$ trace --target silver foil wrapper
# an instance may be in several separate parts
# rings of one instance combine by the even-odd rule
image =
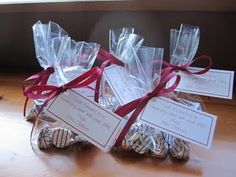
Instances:
[[[162,132],[158,131],[151,127],[141,123],[136,123],[131,126],[131,127],[125,137],[121,145],[122,150],[133,150],[138,153],[142,154],[150,152],[151,155],[160,158],[164,158],[167,156],[168,152],[168,145],[165,141]]]
[[[133,150],[138,153],[141,154],[147,153],[149,149],[152,142],[151,136],[150,135],[153,130],[154,132],[154,129],[150,127],[140,123],[134,123],[129,130],[126,135],[123,141],[122,140],[121,148],[124,150]]]
[[[161,131],[157,131],[155,136],[153,138],[154,141],[153,142],[151,145],[150,150],[152,156],[160,158],[166,158],[166,157],[168,153],[168,145],[164,138],[163,133]]]
[[[62,148],[60,149],[66,148],[78,142],[83,146],[91,146],[91,144],[89,142],[82,138],[80,136],[65,128],[60,127],[54,128],[53,128],[49,126],[46,126],[42,128],[38,136],[38,147],[41,149],[47,149],[55,147],[56,148]]]
[[[152,156],[159,158],[166,158],[169,152],[170,156],[171,156],[176,159],[181,160],[185,160],[189,159],[190,153],[190,149],[189,144],[185,141],[168,134],[162,132],[146,125],[141,123],[136,123],[131,126],[131,127],[125,137],[121,145],[121,149],[126,150],[133,150],[138,153],[140,154],[144,154],[149,152]]]
[[[51,130],[49,126],[45,126],[47,127],[43,127],[41,130],[39,134],[37,143],[39,148],[42,149],[47,149],[52,147],[52,135],[53,131]]]
[[[151,136],[144,133],[138,132],[136,133],[132,136],[130,141],[131,147],[134,151],[140,154],[143,154],[149,151],[151,143],[152,143]]]
[[[72,132],[70,130],[63,128],[55,128],[57,129],[53,129],[52,142],[53,145],[58,148],[64,148],[68,147],[71,144],[72,140],[71,142],[72,138]]]
[[[177,138],[171,135],[166,135],[165,138],[169,145],[169,151],[171,156],[176,159],[181,160],[188,160],[190,156],[190,148],[189,144],[185,141],[179,138]]]
[[[36,105],[36,103],[31,109],[27,116],[24,118],[29,121],[33,120],[37,117],[38,111],[39,111],[41,106],[40,105]]]
[[[81,135],[74,134],[74,140],[71,144],[71,145],[79,142],[80,144],[80,145],[88,147],[86,146],[92,146],[92,144],[80,136]]]

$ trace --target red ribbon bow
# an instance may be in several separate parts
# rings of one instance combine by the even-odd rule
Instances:
[[[101,71],[101,75],[100,76],[97,80],[95,89],[99,91],[94,93],[96,94],[95,95],[94,99],[97,103],[98,102],[99,96],[99,92],[102,76],[102,74],[105,68],[108,64],[115,64],[120,66],[124,66],[124,63],[120,60],[111,54],[107,51],[101,48],[100,48],[99,52],[97,56],[97,59],[102,62],[101,66],[100,67]]]
[[[30,85],[46,85],[49,78],[52,73],[54,73],[54,68],[52,67],[48,67],[47,69],[40,72],[31,76],[24,81],[23,89],[24,91],[26,87]],[[26,108],[28,101],[29,98],[26,97],[26,99],[24,105],[23,115],[25,116],[26,110]]]
[[[167,66],[165,67],[167,68],[162,69],[162,75],[165,76],[171,73],[176,70],[179,71],[183,71],[188,74],[199,74],[197,75],[203,74],[207,72],[208,72],[212,65],[212,60],[209,56],[203,55],[191,61],[186,64],[179,66],[171,64],[167,62],[163,61],[163,65]],[[207,67],[199,71],[195,72],[192,72],[187,68],[197,61],[199,61],[200,60],[204,60],[208,62],[208,63]]]
[[[39,112],[39,113],[42,111],[43,107],[47,105],[48,102],[57,96],[61,93],[69,89],[85,87],[92,89],[92,88],[88,86],[88,85],[92,83],[101,75],[101,70],[97,67],[95,67],[84,73],[70,82],[62,86],[44,85],[32,85],[25,87],[24,88],[24,95],[29,99],[46,99]],[[97,92],[97,90],[94,91]]]
[[[123,117],[132,112],[133,111],[134,111],[126,124],[120,134],[116,142],[115,146],[119,146],[122,142],[124,138],[131,126],[135,121],[140,113],[151,99],[155,97],[162,96],[173,91],[178,85],[180,81],[180,76],[173,73],[170,73],[170,74],[162,78],[158,86],[151,92],[140,98],[135,100],[120,107],[115,111],[115,113],[122,117]],[[170,87],[166,88],[166,85],[168,81],[176,76],[176,79],[174,83]]]

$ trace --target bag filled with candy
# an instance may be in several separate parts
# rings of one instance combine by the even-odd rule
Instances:
[[[39,20],[33,27],[33,33],[35,46],[36,56],[40,64],[45,69],[40,73],[35,75],[41,76],[37,78],[38,82],[34,82],[34,77],[30,77],[29,81],[33,82],[33,89],[42,89],[40,90],[35,90],[39,96],[40,100],[34,97],[35,104],[27,118],[32,117],[32,112],[34,112],[34,116],[37,116],[31,135],[31,144],[41,149],[58,148],[65,148],[77,142],[83,142],[83,144],[88,144],[86,141],[72,131],[64,127],[60,123],[49,116],[44,112],[43,107],[45,108],[48,97],[43,98],[44,95],[53,90],[47,90],[47,87],[58,88],[67,84],[76,79],[91,69],[95,60],[100,47],[100,45],[96,43],[89,43],[82,41],[77,42],[70,38],[68,34],[56,23],[50,22],[47,24],[42,24]],[[85,96],[93,99],[94,89],[82,88],[79,89],[75,88],[76,91]],[[88,87],[94,88],[95,83],[91,83]],[[48,69],[50,68],[50,73],[45,73]],[[30,91],[26,89],[25,92]]]
[[[122,106],[142,97],[156,88],[159,84],[161,80],[161,70],[164,48],[159,48],[143,46],[143,38],[133,33],[135,29],[129,28],[123,28],[116,30],[110,30],[109,42],[110,46],[110,53],[124,62],[124,67],[116,66],[110,66],[105,69],[103,84],[105,83],[106,94],[102,95],[102,99],[112,100],[106,102],[107,108],[112,107],[112,110],[116,110],[115,112],[119,114],[116,108],[119,110],[119,106]],[[122,141],[112,149],[117,150],[131,150],[141,154],[151,155],[160,158],[165,158],[168,153],[168,145],[165,139],[165,134],[159,130],[135,120],[126,132],[122,132],[123,137],[117,139]],[[113,80],[110,74],[114,67],[120,67],[119,71],[123,71],[124,78],[123,83],[127,82],[127,84],[123,84],[122,87],[126,87],[124,91],[126,95],[122,98],[117,92],[117,87],[114,85],[122,84]],[[131,114],[131,112],[124,117],[129,121]],[[112,97],[114,99],[107,99]],[[121,72],[119,72],[120,76]]]
[[[127,82],[129,84],[122,84],[114,78],[112,82],[112,77],[108,75],[115,71],[114,66],[107,67],[104,73],[103,86],[102,90],[104,91],[102,97],[103,100],[107,100],[105,106],[109,109],[114,110],[116,114],[126,115],[126,120],[132,119],[132,111],[127,114],[123,114],[121,107],[137,99],[154,92],[158,87],[164,89],[168,90],[166,78],[172,73],[175,73],[179,66],[184,66],[190,63],[196,53],[199,43],[199,27],[188,25],[181,25],[180,30],[171,29],[170,54],[170,64],[162,70],[162,62],[164,49],[144,46],[143,45],[143,37],[135,38],[134,29],[130,28],[124,28],[116,30],[110,30],[109,42],[110,46],[110,53],[124,62],[124,67],[116,72],[121,75],[123,69],[125,74],[123,82]],[[181,160],[187,160],[190,156],[190,148],[189,143],[181,139],[144,124],[138,121],[133,121],[129,128],[122,132],[118,140],[119,141],[114,149],[128,150],[132,150],[140,154],[146,154],[161,158],[165,158],[168,154],[173,158]],[[197,110],[202,110],[202,104],[196,96],[194,97],[188,94],[180,94],[177,92],[171,92],[164,95],[168,98]],[[121,85],[127,88],[122,91],[126,94],[123,97],[119,90],[118,85]],[[162,82],[166,82],[164,86]],[[171,66],[177,66],[175,68]]]
[[[169,72],[176,72],[178,73],[180,69],[188,74],[195,74],[187,71],[188,67],[193,63],[193,59],[197,51],[199,45],[200,35],[200,31],[199,27],[191,25],[181,24],[180,29],[170,29],[170,65],[162,70],[162,74],[165,74]],[[181,139],[165,133],[165,139],[169,146],[169,151],[172,157],[177,159],[184,160],[189,159],[190,153],[190,148],[189,143]],[[196,95],[185,93],[181,93],[176,91],[170,96],[173,100],[196,110],[204,111],[204,106],[201,99]]]

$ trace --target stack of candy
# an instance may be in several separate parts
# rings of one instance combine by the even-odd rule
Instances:
[[[154,128],[148,126],[140,123],[137,123],[133,124],[129,131],[126,135],[120,147],[123,150],[132,150],[138,153],[139,154],[149,154],[152,156],[159,158],[166,158],[168,154],[169,153],[171,157],[181,160],[188,160],[190,156],[190,149],[189,144],[185,141],[168,134],[165,133],[154,129]]]

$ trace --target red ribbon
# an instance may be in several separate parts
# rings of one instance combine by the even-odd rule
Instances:
[[[101,74],[101,70],[97,67],[95,67],[84,73],[70,82],[62,86],[44,85],[32,85],[25,87],[24,88],[24,95],[29,99],[45,99],[45,101],[40,110],[39,113],[42,111],[43,107],[47,105],[48,102],[57,96],[61,93],[69,89],[85,87],[92,89],[88,85],[94,82]]]
[[[111,54],[107,51],[101,48],[100,48],[99,52],[97,56],[97,59],[102,62],[101,66],[100,67],[101,71],[101,75],[100,76],[97,80],[95,89],[96,89],[97,92],[95,92],[94,100],[98,103],[99,95],[100,86],[102,78],[102,74],[105,68],[108,64],[115,64],[120,66],[124,66],[124,63],[120,60]]]
[[[197,75],[203,74],[207,72],[208,72],[212,65],[212,60],[209,56],[203,55],[191,61],[186,64],[179,66],[171,64],[165,61],[163,61],[163,65],[167,66],[165,67],[167,68],[162,69],[162,75],[165,76],[171,73],[176,70],[178,71],[182,71],[188,74],[199,74]],[[207,67],[202,69],[202,70],[195,72],[190,71],[188,68],[190,66],[197,61],[199,61],[200,60],[204,60],[208,62],[208,63]]]
[[[52,67],[48,67],[47,69],[40,72],[31,76],[24,81],[23,89],[24,91],[26,87],[30,85],[46,85],[49,78],[52,73],[54,73],[54,68]],[[24,104],[24,107],[23,114],[25,117],[26,113],[26,109],[28,101],[28,100],[27,96]]]
[[[162,96],[173,91],[178,85],[180,81],[180,76],[173,73],[171,73],[164,77],[163,76],[158,86],[151,92],[140,98],[135,100],[120,107],[115,111],[115,113],[122,117],[123,117],[132,112],[133,111],[134,111],[126,124],[120,134],[116,142],[115,146],[119,146],[122,142],[124,138],[131,126],[136,120],[138,116],[140,113],[151,99],[155,97]],[[168,81],[176,76],[176,79],[174,83],[170,87],[166,88],[166,85]]]

